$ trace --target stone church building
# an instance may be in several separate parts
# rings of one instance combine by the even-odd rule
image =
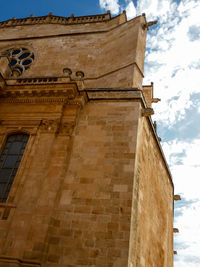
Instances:
[[[81,266],[114,267],[173,267],[173,182],[151,116],[153,114],[152,103],[159,101],[153,97],[153,84],[142,86],[146,37],[148,28],[152,23],[147,22],[144,14],[128,21],[125,12],[112,18],[109,11],[105,14],[76,17],[61,17],[52,15],[19,19],[14,18],[0,23],[0,267],[77,267]]]

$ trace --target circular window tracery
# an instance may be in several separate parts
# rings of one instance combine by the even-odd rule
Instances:
[[[7,56],[8,56],[10,68],[11,68],[12,72],[16,71],[19,74],[17,75],[21,75],[24,71],[28,69],[32,63],[35,57],[33,53],[26,48],[14,48],[6,51]]]

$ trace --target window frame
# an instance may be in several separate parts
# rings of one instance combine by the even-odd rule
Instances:
[[[6,134],[4,139],[1,145],[0,158],[4,156],[5,154],[4,159],[2,163],[2,166],[0,166],[0,170],[6,169],[10,169],[10,174],[5,178],[6,184],[2,194],[4,196],[0,197],[0,203],[6,203],[9,197],[10,192],[14,182],[23,160],[24,156],[30,137],[30,133],[29,133],[22,131],[18,131],[16,132],[11,132]],[[9,149],[10,149],[12,145],[12,143],[16,143],[17,142],[21,142],[20,150],[16,153],[9,153]],[[9,166],[5,166],[6,161],[10,156],[12,159],[12,156],[15,156],[16,160],[15,159],[14,164]],[[10,140],[8,139],[13,137],[14,138],[13,142],[9,141]],[[21,135],[21,140],[17,140],[17,138]],[[7,154],[3,152],[7,149],[8,149],[8,150]],[[28,140],[23,140],[25,138]],[[18,163],[18,166],[15,165]],[[23,153],[21,152],[23,149]],[[15,171],[14,175],[13,171]],[[8,148],[5,147],[8,146]]]

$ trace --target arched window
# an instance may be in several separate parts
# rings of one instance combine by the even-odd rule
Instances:
[[[10,189],[14,180],[16,174],[23,155],[29,136],[28,134],[20,133],[16,134],[13,134],[8,136],[0,157],[0,202],[6,202]]]

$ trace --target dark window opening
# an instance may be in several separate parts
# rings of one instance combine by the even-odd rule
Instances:
[[[25,60],[21,63],[24,65],[28,65],[32,63],[32,61],[28,59]]]
[[[17,64],[17,60],[13,59],[10,61],[10,65],[13,66]]]
[[[16,134],[10,135],[8,136],[2,152],[0,156],[0,202],[6,202],[11,187],[13,182],[19,166],[29,137],[29,135],[27,134],[19,133],[21,134]]]
[[[28,52],[23,53],[21,56],[19,56],[20,61],[21,60],[25,58],[30,56],[30,53]]]
[[[23,72],[23,68],[18,66],[19,67],[14,68],[17,69],[18,69],[21,74]]]
[[[20,49],[16,49],[18,50],[15,50],[11,53],[14,55],[19,54],[21,52]]]

